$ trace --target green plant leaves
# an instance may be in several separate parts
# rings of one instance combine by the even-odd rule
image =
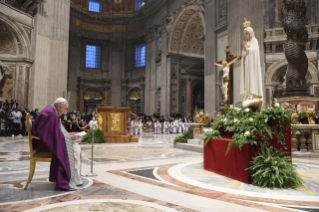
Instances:
[[[102,143],[106,142],[104,140],[104,136],[102,132],[100,130],[96,129],[94,131],[94,143]],[[81,142],[86,143],[91,143],[92,141],[92,129],[91,129],[89,130],[88,130],[86,135],[82,138]]]
[[[273,188],[296,188],[302,186],[302,180],[296,170],[296,166],[292,164],[290,157],[284,156],[284,152],[276,150],[273,146],[269,147],[268,148],[266,144],[262,144],[260,149],[256,155],[250,163],[252,167],[248,168],[251,175],[252,184],[264,188],[264,187]]]

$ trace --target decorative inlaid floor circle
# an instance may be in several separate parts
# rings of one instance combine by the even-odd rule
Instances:
[[[3,37],[2,39],[1,37],[0,43],[1,47],[6,50],[11,50],[13,47],[13,41],[8,37]]]
[[[297,170],[299,174],[304,181],[302,186],[296,189],[275,189],[263,188],[240,182],[230,178],[205,170],[203,166],[202,162],[191,162],[177,165],[170,168],[168,172],[172,177],[182,182],[195,186],[203,188],[222,192],[255,197],[278,199],[301,201],[318,201],[319,189],[319,166],[314,165],[302,164],[297,164]]]
[[[7,183],[0,184],[0,205],[10,203],[24,201],[31,201],[49,198],[50,197],[54,197],[63,195],[74,192],[76,191],[62,191],[56,188],[56,184],[48,181],[48,179],[36,179],[31,182],[26,190],[23,189],[27,181],[18,181]],[[83,185],[78,187],[83,189],[88,187],[92,185],[93,183],[92,179],[82,177]],[[69,199],[68,201],[76,200],[74,199]]]
[[[110,199],[91,199],[89,200],[80,200],[68,202],[58,203],[44,206],[28,210],[25,212],[62,212],[60,211],[67,212],[72,212],[77,211],[81,212],[88,211],[111,211],[132,212],[130,211],[139,212],[176,212],[177,210],[160,205],[153,203],[144,201],[132,200]]]

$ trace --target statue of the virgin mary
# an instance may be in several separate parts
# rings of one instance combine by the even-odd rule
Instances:
[[[245,23],[242,25],[245,27],[244,32],[247,42],[243,42],[243,46],[244,48],[242,52],[241,70],[240,85],[240,95],[244,97],[243,104],[243,108],[252,107],[256,107],[260,112],[263,102],[263,95],[262,78],[261,63],[260,61],[259,46],[253,30],[250,26],[251,22],[245,18]]]

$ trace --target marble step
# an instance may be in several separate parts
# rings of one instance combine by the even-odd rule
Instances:
[[[192,151],[203,153],[203,146],[199,145],[190,144],[186,143],[177,143],[175,146],[175,148],[187,150]]]
[[[203,142],[201,143],[200,144],[200,139],[199,139],[193,138],[195,139],[188,139],[187,142],[189,144],[202,146]]]

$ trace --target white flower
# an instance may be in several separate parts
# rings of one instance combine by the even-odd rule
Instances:
[[[233,109],[234,108],[233,105],[230,105],[230,109]]]
[[[226,117],[225,119],[224,117],[223,122],[227,122],[228,121]]]
[[[235,110],[238,111],[240,110],[240,108],[236,107],[235,106]]]
[[[245,134],[246,136],[250,136],[250,132],[248,131],[246,131]]]
[[[239,121],[236,117],[234,120],[235,124],[236,123]]]
[[[253,121],[253,118],[249,118],[249,121]]]
[[[250,111],[248,107],[247,109],[246,107],[245,112],[249,112]]]
[[[279,103],[275,103],[275,107],[279,107],[280,106]]]

